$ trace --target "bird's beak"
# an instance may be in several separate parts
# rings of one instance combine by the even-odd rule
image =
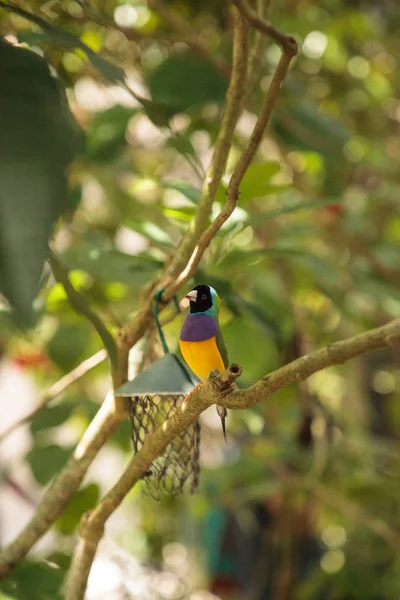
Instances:
[[[196,302],[197,298],[197,294],[198,294],[197,290],[193,290],[189,292],[185,297],[186,298],[191,302]]]

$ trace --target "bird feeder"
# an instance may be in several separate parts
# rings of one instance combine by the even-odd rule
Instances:
[[[130,417],[132,425],[132,439],[135,454],[141,449],[148,435],[152,433],[178,409],[187,395],[199,381],[183,362],[174,354],[170,353],[159,320],[159,303],[163,290],[159,290],[155,295],[154,314],[161,342],[165,353],[163,357],[141,372],[132,380],[126,382],[116,391],[116,395],[130,398]],[[145,491],[156,500],[164,494],[175,495],[182,493],[186,485],[193,494],[197,489],[200,469],[199,464],[200,425],[198,420],[184,430],[168,445],[163,454],[154,461],[144,477],[146,486]],[[179,304],[174,297],[176,308],[179,313]]]

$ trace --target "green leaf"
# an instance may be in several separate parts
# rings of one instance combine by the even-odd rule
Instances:
[[[273,315],[269,315],[264,308],[246,300],[238,296],[234,297],[236,307],[242,312],[247,313],[258,327],[263,330],[268,337],[275,339],[281,338],[281,331],[278,322],[276,322]]]
[[[142,105],[144,111],[152,123],[158,127],[168,127],[171,117],[176,113],[170,107],[158,102],[150,101],[146,99],[137,97],[137,99]]]
[[[76,491],[61,517],[55,522],[56,528],[62,533],[66,535],[70,535],[75,531],[83,514],[95,506],[99,500],[100,494],[99,486],[95,484],[90,484]]]
[[[9,597],[18,600],[62,600],[62,596],[60,590],[64,574],[63,570],[57,568],[53,568],[43,561],[35,562],[26,559],[18,565],[6,579],[1,582],[0,587],[1,591],[10,595]],[[2,597],[0,591],[0,598]]]
[[[57,44],[57,46],[74,49],[79,49],[83,51],[96,69],[102,74],[105,79],[112,82],[123,82],[125,78],[125,73],[123,69],[111,63],[95,52],[81,40],[67,31],[60,29],[38,16],[22,8],[15,5],[9,6],[3,4],[2,8],[19,15],[41,28],[44,34],[44,39],[48,38]],[[40,39],[36,36],[36,42]]]
[[[117,105],[101,113],[97,114],[90,124],[87,135],[87,153],[89,157],[96,160],[108,162],[113,159],[121,149],[126,146],[126,130],[131,118],[137,114],[137,109],[128,108]]]
[[[196,156],[196,152],[192,143],[188,137],[183,135],[177,135],[172,137],[167,140],[166,145],[176,150],[180,154],[184,155],[188,155],[194,157]]]
[[[70,268],[79,269],[85,271],[94,277],[105,281],[114,282],[120,282],[129,285],[138,285],[146,281],[162,266],[161,262],[155,259],[147,253],[141,253],[135,256],[128,255],[111,248],[102,248],[88,242],[82,244],[79,248],[71,249],[65,257]]]
[[[86,54],[88,58],[92,63],[95,68],[100,72],[105,79],[111,82],[123,82],[125,78],[125,73],[123,69],[112,63],[106,60],[101,56],[90,49],[82,43],[80,43],[79,46]]]
[[[344,198],[330,197],[308,202],[301,202],[297,203],[264,213],[258,214],[253,217],[251,217],[246,221],[250,224],[254,224],[263,223],[269,220],[280,216],[286,214],[320,208],[331,205],[339,204],[343,202]]]
[[[201,193],[199,189],[184,181],[175,181],[177,182],[169,183],[171,182],[161,184],[164,188],[171,189],[178,191],[182,194],[189,200],[195,204],[197,204],[200,198],[200,193]]]
[[[261,259],[270,256],[278,256],[287,255],[295,257],[307,257],[310,255],[305,252],[294,248],[284,247],[275,247],[271,248],[264,248],[245,250],[239,249],[237,248],[230,251],[219,263],[221,267],[226,268],[232,268],[232,267],[257,265]]]
[[[182,112],[193,107],[199,107],[211,102],[224,103],[227,89],[227,83],[223,76],[206,61],[188,52],[182,52],[171,55],[154,70],[149,81],[149,90],[154,101],[172,108],[176,112]]]
[[[78,149],[81,138],[75,122],[66,105],[65,99],[56,81],[51,75],[45,60],[32,52],[12,46],[0,40],[0,56],[2,91],[0,98],[0,113],[7,126],[2,128],[0,139],[0,291],[17,310],[20,317],[28,323],[32,318],[32,303],[37,293],[51,229],[54,223],[67,205],[66,168]]]
[[[62,322],[47,345],[47,352],[50,359],[61,369],[65,372],[69,371],[79,364],[84,357],[85,353],[89,346],[91,335],[91,328],[89,324],[83,322],[77,323],[70,323]]]
[[[274,117],[272,123],[274,129],[285,143],[289,147],[301,150],[310,150],[318,152],[325,156],[340,158],[343,145],[349,140],[349,132],[342,122],[337,119],[328,116],[319,111],[317,106],[308,99],[306,100],[292,100],[274,113]]]
[[[137,221],[130,220],[125,224],[130,227],[151,241],[159,245],[167,247],[174,247],[175,245],[174,241],[168,233],[163,229],[157,225],[153,223],[149,222],[143,222]]]
[[[31,431],[34,435],[39,432],[45,430],[58,426],[65,422],[70,416],[74,408],[71,404],[64,403],[53,406],[49,406],[42,409],[33,419],[30,424]]]
[[[37,446],[32,449],[26,457],[29,465],[36,480],[39,484],[44,485],[48,483],[61,469],[71,455],[72,449],[62,447],[53,444],[46,446]]]
[[[279,191],[285,187],[281,186],[272,186],[270,182],[271,178],[279,172],[280,166],[277,161],[266,161],[264,162],[256,163],[249,166],[240,185],[240,202],[244,202],[254,198],[265,196],[272,193],[275,193],[274,190]]]

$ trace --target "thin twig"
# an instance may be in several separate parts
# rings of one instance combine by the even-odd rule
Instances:
[[[55,279],[62,284],[64,288],[69,301],[73,309],[79,314],[86,318],[93,326],[101,339],[109,357],[114,374],[118,368],[117,350],[114,338],[98,315],[92,311],[88,302],[84,296],[73,287],[69,277],[68,271],[53,251],[50,251],[48,260],[52,269]]]
[[[255,87],[259,83],[263,70],[264,64],[265,52],[268,42],[268,37],[258,29],[254,32],[254,38],[249,55],[248,64],[248,73],[246,87],[247,89],[245,99],[245,105],[253,92]],[[257,0],[256,4],[256,8],[258,16],[263,19],[267,17],[267,12],[270,4],[269,0]]]
[[[162,18],[177,35],[177,39],[185,44],[210,64],[225,77],[229,77],[229,69],[225,63],[221,60],[215,59],[209,51],[198,34],[197,30],[193,27],[188,19],[183,17],[171,4],[166,5],[162,0],[148,0],[147,4],[158,16]]]
[[[344,363],[357,356],[370,351],[400,343],[400,319],[396,319],[381,327],[373,329],[352,337],[332,344],[293,361],[267,375],[251,387],[244,390],[238,390],[225,398],[218,401],[221,405],[231,409],[239,409],[250,408],[277,391],[293,383],[303,381],[315,373],[330,366]],[[193,395],[202,392],[200,387]]]
[[[205,176],[197,211],[187,233],[180,244],[168,268],[167,273],[174,277],[181,272],[191,255],[198,239],[208,225],[211,212],[225,169],[236,125],[242,109],[242,102],[245,89],[248,47],[248,29],[235,8],[234,15],[234,35],[233,62],[225,109],[210,165]]]
[[[239,196],[239,190],[240,184],[249,166],[257,151],[270,120],[273,109],[277,101],[280,89],[287,74],[292,59],[295,55],[293,50],[283,52],[272,79],[264,105],[245,148],[242,153],[232,175],[226,192],[227,200],[222,210],[213,222],[201,236],[185,268],[170,287],[166,291],[166,295],[171,295],[194,275],[205,251],[216,234],[235,209]]]
[[[283,51],[294,56],[297,54],[297,43],[293,37],[284,33],[276,28],[267,20],[261,17],[251,8],[246,0],[232,0],[232,2],[239,10],[250,25],[255,28],[261,31],[275,41],[279,45],[280,45]]]
[[[81,378],[87,373],[106,359],[107,355],[106,351],[102,349],[94,355],[83,361],[74,369],[62,377],[49,388],[43,395],[37,406],[31,411],[21,418],[12,424],[0,434],[0,443],[13,432],[21,426],[29,422],[44,408],[58,396],[65,391],[66,388],[73,384]]]

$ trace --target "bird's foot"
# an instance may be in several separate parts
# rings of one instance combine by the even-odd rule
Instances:
[[[198,383],[184,399],[183,401],[184,405],[189,399],[195,391],[196,390],[202,385],[203,385],[203,382],[199,382],[201,383]]]

